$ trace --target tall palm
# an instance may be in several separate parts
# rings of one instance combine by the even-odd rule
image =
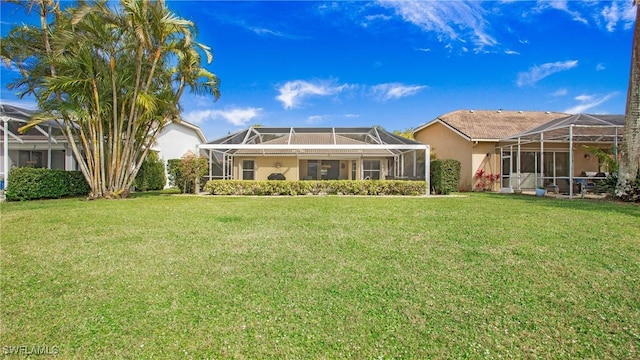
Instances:
[[[202,67],[201,52],[210,63],[212,57],[209,48],[194,41],[196,34],[194,24],[179,18],[169,11],[163,1],[133,0],[122,0],[117,12],[104,0],[88,3],[81,2],[77,7],[60,11],[54,0],[30,0],[40,5],[42,17],[48,19],[54,14],[52,26],[43,20],[41,28],[29,27],[17,29],[3,40],[2,56],[24,69],[23,78],[14,85],[36,95],[40,107],[44,112],[29,125],[51,118],[62,119],[80,169],[91,186],[91,197],[113,197],[126,196],[144,159],[162,129],[172,121],[179,121],[179,100],[186,89],[219,97],[218,78]],[[19,45],[28,42],[27,50]]]
[[[620,160],[616,195],[623,199],[629,199],[633,194],[632,185],[636,180],[640,163],[640,28],[637,21],[640,20],[640,9],[634,0],[634,5],[636,5],[636,21],[634,27],[630,75],[627,97],[625,116],[625,125],[622,145],[620,148]]]

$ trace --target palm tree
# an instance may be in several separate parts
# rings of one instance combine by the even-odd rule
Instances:
[[[219,98],[219,83],[216,76],[202,67],[202,54],[209,64],[213,59],[209,48],[194,41],[197,34],[194,24],[171,13],[163,1],[133,0],[121,0],[119,10],[113,10],[105,0],[89,3],[80,2],[78,6],[61,11],[58,3],[51,0],[32,0],[24,6],[40,5],[41,28],[27,26],[14,29],[2,42],[2,58],[17,65],[23,73],[22,79],[13,85],[35,95],[42,112],[28,126],[54,118],[64,122],[66,134],[82,172],[90,185],[92,198],[127,196],[139,169],[161,130],[172,121],[179,121],[179,101],[185,89]]]
[[[636,181],[640,164],[640,28],[637,21],[640,20],[640,9],[634,0],[633,4],[636,5],[636,19],[633,38],[630,76],[628,88],[625,117],[625,125],[622,145],[620,148],[620,160],[616,193],[619,198],[627,200],[633,198],[633,183]]]

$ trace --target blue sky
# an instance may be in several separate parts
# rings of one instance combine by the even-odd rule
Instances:
[[[551,1],[262,1],[167,1],[168,6],[180,16],[193,21],[198,29],[198,40],[212,47],[215,58],[208,68],[220,77],[222,97],[217,101],[187,94],[182,98],[183,118],[199,125],[210,140],[255,124],[266,126],[365,126],[380,125],[391,131],[416,127],[442,114],[459,109],[491,110],[495,109],[553,111],[576,113],[624,113],[629,71],[632,31],[635,13],[630,0],[608,1]],[[3,37],[17,22],[29,21],[3,1],[0,24]],[[4,85],[16,74],[2,65],[2,102],[21,103]],[[22,99],[22,106],[34,107],[34,99]]]

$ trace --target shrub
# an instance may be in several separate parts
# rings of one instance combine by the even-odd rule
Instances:
[[[341,180],[315,181],[264,181],[242,180],[210,180],[206,184],[203,190],[213,195],[302,195],[311,194],[316,195],[320,194],[355,195],[421,195],[425,193],[426,187],[425,183],[421,181],[409,181],[391,180],[387,181],[365,180],[361,181]]]
[[[135,189],[141,191],[156,190],[160,190],[164,188],[166,181],[164,163],[159,158],[157,152],[151,151],[143,162],[138,172],[134,181],[134,185]]]
[[[207,173],[208,169],[207,159],[197,157],[191,154],[192,155],[187,155],[181,159],[174,159],[168,160],[167,168],[168,172],[170,185],[176,187],[183,193],[195,193],[196,189],[196,181],[200,187],[204,182],[204,177]]]
[[[431,187],[435,194],[448,194],[457,189],[460,178],[461,165],[458,160],[450,159],[446,159],[442,160],[435,160],[431,161],[430,175],[431,177]]]
[[[618,179],[618,172],[611,172],[604,180],[600,180],[597,184],[597,188],[599,192],[605,193],[612,198],[616,198],[616,190]],[[627,198],[619,199],[623,201],[634,202],[640,202],[640,170],[634,183],[631,184],[631,190]]]
[[[5,194],[7,201],[17,201],[38,199],[57,198],[72,196],[85,196],[91,191],[81,172],[75,171],[54,170],[41,168],[14,168],[9,172],[8,185]]]

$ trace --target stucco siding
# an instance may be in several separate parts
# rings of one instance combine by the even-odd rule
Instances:
[[[439,123],[435,123],[421,130],[415,134],[415,139],[421,143],[430,145],[432,153],[436,154],[437,159],[454,159],[460,161],[461,165],[461,169],[459,189],[471,189],[472,183],[472,176],[474,172],[472,160],[472,143],[445,126]]]
[[[173,123],[171,123],[164,128],[157,138],[154,146],[152,149],[158,152],[159,158],[166,162],[167,160],[174,159],[178,159],[185,155],[188,151],[196,152],[196,146],[200,144],[201,140],[196,131],[181,125]]]

